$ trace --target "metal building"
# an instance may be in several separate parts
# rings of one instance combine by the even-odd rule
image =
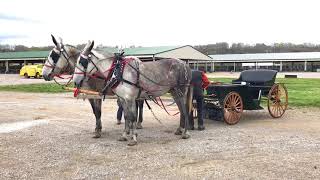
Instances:
[[[153,61],[158,60],[164,58],[177,58],[182,60],[190,64],[191,68],[205,70],[209,71],[213,71],[213,64],[210,57],[193,48],[192,46],[187,45],[185,46],[170,46],[148,47],[126,48],[124,50],[126,56],[135,56],[139,58],[143,61]],[[50,51],[26,51],[24,52],[12,52],[0,53],[0,73],[18,73],[22,66],[26,64],[44,63]],[[114,48],[105,48],[101,50],[115,52],[118,50]]]
[[[22,66],[26,64],[33,64],[40,63],[44,63],[47,58],[49,51],[26,51],[22,52],[8,52],[0,53],[0,73],[18,73]]]
[[[187,46],[170,46],[148,47],[126,48],[123,50],[125,51],[125,55],[130,56],[135,56],[142,60],[143,61],[154,61],[165,58],[177,58],[182,60],[186,62],[190,65],[191,68],[195,69],[199,69],[209,71],[213,71],[214,69],[212,59],[208,56],[202,53],[191,46],[189,45],[185,45]],[[107,49],[103,49],[106,50],[107,52]]]
[[[295,53],[270,53],[248,54],[234,54],[214,55],[210,55],[214,62],[215,71],[240,71],[248,69],[272,69],[280,71],[292,71],[301,72],[305,71],[314,72],[320,72],[320,52],[297,52]]]

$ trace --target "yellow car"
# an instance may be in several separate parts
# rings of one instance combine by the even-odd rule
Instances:
[[[43,64],[39,64],[35,65],[27,65],[23,66],[20,70],[20,76],[24,76],[26,78],[32,77],[36,78],[40,78],[42,73]]]

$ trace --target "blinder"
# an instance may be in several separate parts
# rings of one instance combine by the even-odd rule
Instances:
[[[59,59],[61,55],[61,50],[60,53],[58,53],[55,51],[53,49],[50,55],[50,56],[53,61],[55,65]]]
[[[82,54],[80,57],[80,61],[79,62],[84,68],[86,70],[88,66],[89,61],[89,57],[87,58],[85,58]]]

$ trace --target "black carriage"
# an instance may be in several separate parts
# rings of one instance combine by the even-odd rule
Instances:
[[[275,83],[277,71],[271,70],[248,70],[241,72],[240,77],[229,84],[218,83],[210,84],[204,99],[205,117],[211,119],[217,119],[224,120],[228,124],[232,125],[238,123],[243,112],[243,110],[259,110],[264,108],[261,105],[261,100],[263,99],[267,100],[268,111],[273,118],[280,118],[285,112],[288,105],[288,94],[285,86],[281,83]]]

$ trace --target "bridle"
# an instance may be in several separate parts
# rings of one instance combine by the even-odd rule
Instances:
[[[61,45],[61,48],[59,50],[55,48],[51,51],[50,56],[53,61],[53,65],[50,61],[47,61],[48,63],[49,64],[45,63],[44,66],[45,66],[52,69],[52,71],[53,73],[55,69],[58,61],[60,58],[62,54],[67,61],[67,67],[65,69],[71,68],[70,58],[73,57],[74,57],[78,54],[70,55],[68,54],[64,47],[64,45]],[[59,52],[56,52],[57,51]]]
[[[82,72],[74,72],[74,74],[84,75],[84,79],[87,77],[93,78],[97,78],[102,79],[107,81],[109,78],[110,80],[109,76],[111,76],[113,71],[115,67],[115,61],[114,59],[110,67],[105,72],[101,72],[98,67],[96,63],[92,60],[92,56],[93,56],[99,60],[98,62],[102,62],[102,61],[110,59],[114,57],[103,58],[105,59],[100,59],[93,53],[91,51],[89,55],[80,54],[79,64],[81,64],[83,68],[83,69],[77,66],[77,64],[75,65],[75,69],[76,68]],[[91,63],[92,63],[94,67],[88,72],[87,73],[88,64]],[[91,73],[93,70],[97,70],[93,74]],[[108,72],[108,75],[106,76],[103,75],[107,72]]]
[[[61,48],[59,50],[56,48],[55,48],[51,51],[50,56],[53,61],[53,65],[49,60],[43,65],[45,66],[52,69],[51,72],[51,74],[55,70],[57,63],[62,55],[66,59],[67,63],[67,66],[61,71],[67,71],[69,68],[72,72],[72,68],[73,69],[71,65],[70,58],[73,57],[78,56],[79,52],[72,55],[69,55],[67,51],[65,49],[63,44],[61,44]],[[71,82],[73,75],[71,77],[67,78],[62,77],[63,74],[54,74],[53,77],[53,79],[58,85],[65,86],[69,85]],[[69,80],[66,84],[62,84],[57,81],[54,77],[57,77],[61,79],[69,79]]]
[[[83,67],[83,69],[78,67],[78,63],[76,64],[76,68],[80,70],[82,72],[76,72],[73,74],[80,74],[84,76],[83,78],[78,85],[78,88],[82,86],[83,81],[87,78],[92,78],[101,79],[105,81],[105,85],[102,91],[102,95],[106,92],[108,88],[114,88],[121,82],[125,82],[134,85],[134,84],[122,78],[122,74],[124,70],[125,65],[129,63],[129,61],[133,60],[133,58],[124,58],[123,56],[124,52],[122,53],[115,53],[114,56],[108,57],[100,60],[94,53],[90,52],[91,53],[87,55],[81,54],[80,57],[79,62]],[[92,60],[92,56],[93,56],[98,60],[98,64],[105,60],[111,60],[112,58],[112,63],[108,69],[102,72],[98,67],[96,63]],[[88,64],[90,63],[94,66],[88,73]],[[97,70],[96,72],[92,73],[93,70]]]

